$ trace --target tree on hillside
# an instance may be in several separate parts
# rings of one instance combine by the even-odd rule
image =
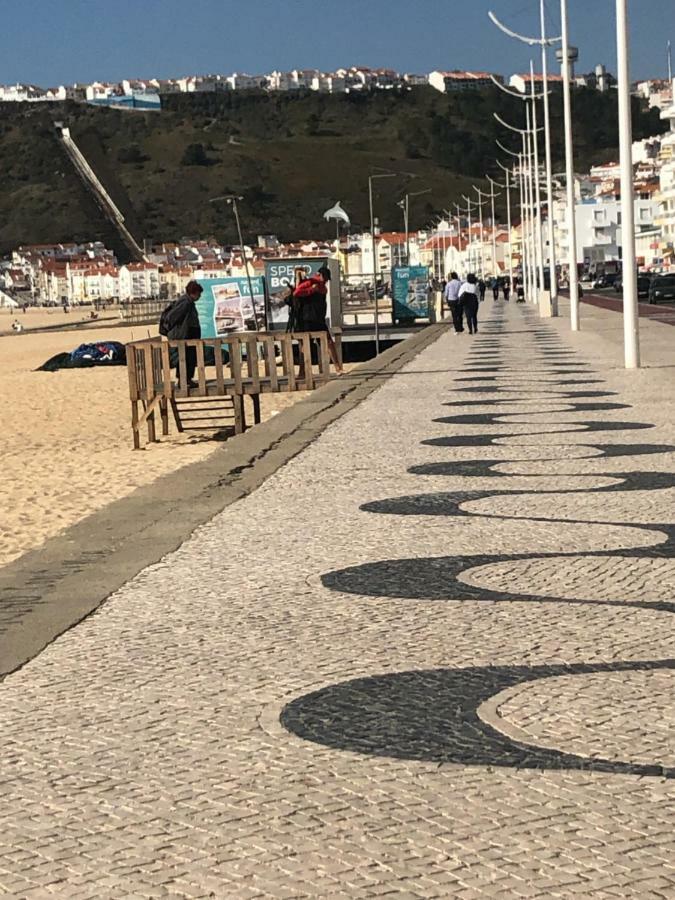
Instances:
[[[211,161],[207,155],[203,144],[199,143],[188,144],[179,163],[183,166],[207,166],[211,164]]]

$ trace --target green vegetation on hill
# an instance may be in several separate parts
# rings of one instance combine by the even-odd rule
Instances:
[[[22,243],[99,238],[124,254],[111,228],[79,180],[59,144],[54,122],[64,122],[126,218],[137,239],[174,240],[186,235],[218,238],[226,243],[237,240],[229,208],[208,199],[231,192],[245,195],[240,209],[245,234],[275,233],[286,240],[334,234],[334,224],[323,222],[322,213],[338,199],[351,215],[354,229],[368,226],[367,175],[382,169],[415,174],[376,182],[376,213],[384,229],[401,229],[401,213],[395,202],[405,190],[432,190],[411,203],[411,229],[422,226],[495,168],[495,137],[517,150],[514,135],[504,133],[491,114],[495,111],[514,123],[522,122],[523,103],[496,90],[445,96],[428,87],[409,91],[337,95],[244,92],[167,96],[161,113],[126,112],[75,104],[0,104],[0,252]],[[617,97],[583,89],[575,92],[576,167],[579,171],[617,156]],[[645,111],[634,102],[635,139],[665,130],[656,110]],[[555,166],[562,167],[562,109],[559,95],[551,97]]]

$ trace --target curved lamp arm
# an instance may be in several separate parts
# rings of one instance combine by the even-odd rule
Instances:
[[[488,16],[493,23],[502,31],[509,36],[531,46],[543,46],[541,45],[551,46],[562,41],[562,37],[554,37],[545,39],[528,37],[520,34],[503,25],[497,18],[493,12],[489,10]]]
[[[501,125],[514,132],[518,133],[522,135],[530,133],[534,129],[523,129],[517,128],[511,125],[506,122],[495,112],[493,112],[493,116]],[[535,131],[540,132],[544,130],[543,127],[539,127]]]
[[[505,147],[499,140],[495,139],[495,142],[500,149],[508,155],[516,158],[520,160],[521,153],[515,152]]]
[[[510,96],[524,101],[528,101],[534,99],[542,99],[546,94],[551,95],[552,91],[543,92],[534,94],[530,93],[524,94],[517,90],[508,88],[496,79],[494,75],[490,73],[490,77],[494,85],[505,93]]]

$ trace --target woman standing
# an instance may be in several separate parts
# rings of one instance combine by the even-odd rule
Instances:
[[[467,322],[469,333],[473,334],[477,333],[477,315],[479,303],[477,292],[477,280],[475,274],[471,273],[467,275],[467,280],[462,284],[459,294],[459,299],[462,305]]]

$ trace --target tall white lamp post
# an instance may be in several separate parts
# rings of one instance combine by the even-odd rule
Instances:
[[[565,145],[566,197],[567,208],[568,258],[570,305],[570,323],[572,332],[579,330],[579,283],[577,261],[576,219],[572,122],[570,76],[571,66],[568,27],[567,0],[561,0],[562,64]]]
[[[551,298],[551,315],[557,315],[557,300],[558,294],[555,249],[555,240],[553,214],[553,193],[551,151],[550,120],[548,93],[548,74],[547,51],[550,46],[560,42],[561,37],[547,38],[545,18],[545,0],[540,0],[540,18],[541,34],[539,38],[534,38],[521,35],[504,26],[491,11],[487,14],[494,24],[507,35],[531,46],[541,46],[542,70],[542,86],[544,101],[544,117],[546,168],[547,202],[549,212],[548,219],[548,232]]]
[[[618,84],[621,191],[622,233],[623,309],[625,367],[630,369],[639,368],[640,360],[635,242],[634,209],[634,196],[632,154],[631,99],[629,73],[629,35],[627,15],[627,0],[616,0]]]
[[[376,247],[376,241],[374,219],[373,190],[373,182],[375,179],[397,177],[397,173],[381,173],[369,175],[369,205],[370,217],[371,243],[373,259],[373,288],[375,315],[375,343],[376,355],[379,355],[380,346],[379,333],[379,301],[377,291],[378,263]]]

